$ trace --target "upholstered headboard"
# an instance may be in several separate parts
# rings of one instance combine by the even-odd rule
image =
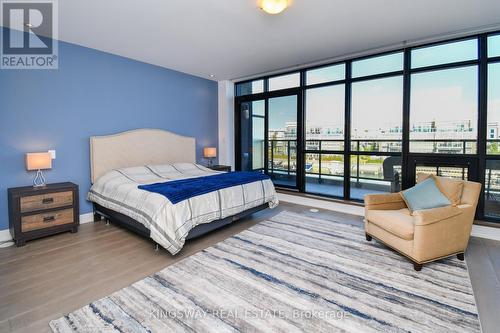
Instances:
[[[149,164],[162,164],[186,162],[193,163],[196,161],[196,144],[194,138],[182,136],[164,130],[156,129],[138,129],[110,135],[102,136],[94,136],[90,138],[91,179],[92,183],[102,175],[107,172],[114,169],[144,165]]]

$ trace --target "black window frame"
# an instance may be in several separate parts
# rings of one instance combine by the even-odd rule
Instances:
[[[265,99],[292,94],[299,94],[298,127],[301,139],[297,144],[297,159],[302,161],[297,167],[298,186],[297,191],[305,193],[305,179],[304,160],[307,153],[321,153],[318,150],[306,150],[305,139],[305,106],[306,90],[340,84],[345,84],[344,147],[344,152],[326,150],[322,153],[344,154],[344,187],[343,195],[340,199],[351,201],[362,201],[350,199],[350,157],[353,153],[351,149],[351,110],[352,84],[356,82],[402,75],[403,79],[403,95],[402,152],[402,175],[403,179],[402,188],[404,189],[414,185],[414,179],[410,179],[414,172],[409,170],[410,159],[416,159],[420,160],[427,157],[430,161],[442,161],[446,158],[464,157],[472,165],[472,169],[469,173],[469,179],[483,183],[483,190],[479,202],[476,217],[486,221],[500,222],[500,219],[494,219],[484,216],[484,185],[487,160],[500,160],[500,155],[488,155],[486,150],[487,138],[487,112],[488,98],[487,94],[488,74],[488,65],[492,63],[500,63],[500,56],[488,58],[488,48],[487,44],[489,36],[500,35],[500,31],[491,31],[411,46],[358,57],[348,57],[344,59],[300,69],[295,69],[254,78],[247,80],[235,82],[235,113],[241,102]],[[447,69],[458,68],[467,66],[478,66],[478,85],[477,148],[475,154],[460,154],[456,155],[429,153],[410,153],[410,108],[411,78],[412,74]],[[478,59],[415,68],[411,68],[411,54],[412,50],[469,40],[477,38],[478,50]],[[403,69],[398,71],[352,78],[352,62],[385,55],[398,53],[403,52]],[[312,70],[345,63],[345,79],[309,85],[306,84],[306,72]],[[298,87],[269,91],[268,84],[270,78],[295,73],[300,73],[300,83]],[[260,79],[264,80],[264,92],[250,95],[236,96],[237,84],[249,82]],[[240,157],[238,117],[235,117],[235,156]],[[388,156],[386,152],[358,152],[354,154]],[[239,158],[236,158],[236,170],[240,170],[242,165],[238,165]],[[268,156],[267,138],[266,136],[265,160]],[[266,103],[266,117],[267,115],[267,101]]]

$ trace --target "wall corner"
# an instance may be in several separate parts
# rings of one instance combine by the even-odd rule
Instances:
[[[218,81],[218,145],[219,155],[218,159],[220,164],[228,165],[232,166],[233,171],[235,167],[234,146],[234,135],[235,137],[234,128],[234,83],[228,80]]]

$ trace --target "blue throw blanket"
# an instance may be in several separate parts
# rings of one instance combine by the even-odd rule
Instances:
[[[164,196],[174,204],[190,198],[233,186],[241,185],[257,181],[269,179],[267,175],[257,172],[229,172],[229,173],[186,179],[177,180],[166,182],[137,186],[140,189],[160,194]]]

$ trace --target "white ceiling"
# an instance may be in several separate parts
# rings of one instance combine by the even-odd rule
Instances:
[[[81,45],[207,78],[213,73],[216,80],[233,79],[394,44],[407,40],[413,40],[500,23],[500,0],[294,0],[289,9],[278,15],[267,15],[257,7],[257,0],[72,0],[59,2],[59,39]]]

